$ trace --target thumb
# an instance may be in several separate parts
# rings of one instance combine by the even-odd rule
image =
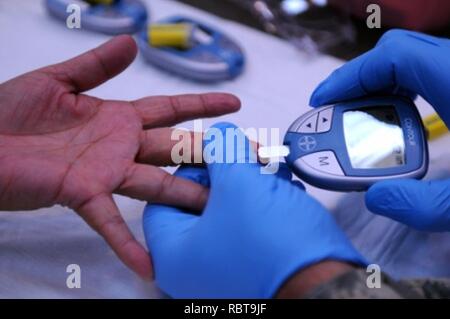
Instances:
[[[376,47],[370,51],[348,62],[330,74],[314,91],[311,96],[309,103],[312,107],[317,107],[323,105],[357,98],[376,93],[394,93],[410,97],[414,99],[416,95],[410,88],[402,86],[406,83],[399,83],[400,79],[395,75],[394,68],[398,70],[401,66],[392,62],[392,53],[388,57],[383,47]]]
[[[366,195],[366,206],[374,213],[388,217],[417,229],[429,231],[450,231],[450,180],[440,181],[426,181],[406,180],[390,180],[377,183],[372,186],[368,191]]]
[[[335,102],[363,96],[368,93],[366,87],[362,82],[360,76],[362,72],[361,69],[368,62],[374,54],[373,50],[366,53],[348,62],[333,72],[323,81],[318,86],[311,95],[309,103],[312,107],[316,107]]]
[[[133,38],[128,35],[122,35],[113,38],[100,46],[71,59],[61,63],[46,67],[40,70],[51,76],[69,88],[70,92],[79,93],[96,87],[119,74],[129,66],[134,59],[137,53],[137,47]]]
[[[401,30],[391,30],[385,33],[374,48],[346,64],[332,73],[329,77],[318,86],[311,96],[310,105],[314,107],[322,105],[355,98],[376,93],[391,93],[413,97],[418,93],[439,110],[445,111],[447,105],[441,101],[449,100],[442,98],[448,96],[447,85],[435,85],[439,83],[448,82],[448,68],[450,64],[446,62],[448,54],[448,40],[438,38],[414,32]]]

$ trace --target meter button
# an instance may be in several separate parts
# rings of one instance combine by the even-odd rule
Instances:
[[[300,158],[303,162],[315,170],[329,174],[335,175],[339,175],[344,176],[344,174],[338,162],[336,157],[332,151],[322,151],[306,155]]]
[[[331,127],[332,118],[333,112],[333,108],[329,108],[325,110],[320,112],[318,116],[317,127],[317,133],[321,133],[329,131]]]
[[[314,114],[302,122],[299,126],[296,131],[299,133],[316,133],[317,125],[317,123],[318,113]]]

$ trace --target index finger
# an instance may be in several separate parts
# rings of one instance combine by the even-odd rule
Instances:
[[[190,94],[171,96],[153,96],[144,98],[131,102],[135,107],[141,118],[145,128],[151,128],[168,126],[172,126],[178,123],[197,118],[212,117],[223,115],[229,113],[238,111],[240,107],[240,100],[234,95],[223,93],[208,93],[204,94]]]

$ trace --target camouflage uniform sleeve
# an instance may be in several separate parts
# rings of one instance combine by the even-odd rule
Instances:
[[[384,274],[381,275],[381,283],[380,288],[368,288],[366,282],[368,275],[364,269],[356,269],[342,275],[327,283],[318,287],[305,298],[330,299],[352,298],[365,299],[377,298],[386,299],[407,299],[412,298],[416,299],[427,298],[450,298],[450,279],[429,279],[405,280],[395,281]]]

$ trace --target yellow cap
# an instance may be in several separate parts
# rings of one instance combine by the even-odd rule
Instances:
[[[191,36],[193,28],[191,24],[183,23],[176,23],[174,24],[153,24],[148,27],[148,40],[150,45],[156,47],[161,47],[165,46],[182,48],[186,49],[191,46]]]
[[[423,118],[423,123],[426,129],[427,133],[428,140],[433,140],[438,138],[448,132],[448,128],[442,120],[438,115],[438,114],[435,113],[430,115]]]

